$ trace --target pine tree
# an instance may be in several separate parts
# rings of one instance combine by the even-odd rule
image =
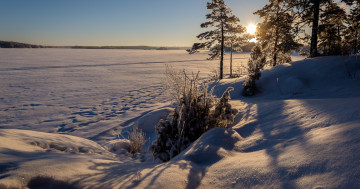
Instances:
[[[300,22],[307,24],[311,29],[310,53],[310,57],[315,57],[319,55],[318,50],[318,30],[320,15],[320,7],[324,4],[325,4],[330,0],[296,0],[294,8],[298,10],[299,15],[301,16],[301,20]]]
[[[248,62],[248,77],[246,81],[244,82],[243,86],[242,95],[246,97],[254,96],[257,92],[256,82],[261,76],[261,71],[264,67],[266,62],[266,57],[263,53],[263,51],[260,46],[261,45],[256,45],[252,50],[250,56],[250,58]]]
[[[360,4],[360,0],[342,0],[342,2],[344,2],[349,5],[356,4]]]
[[[310,57],[313,57],[318,56],[317,44],[318,42],[318,29],[319,19],[320,5],[320,1],[322,0],[311,0],[310,3],[312,3],[311,10],[313,11],[312,24],[312,31],[311,40],[310,53]]]
[[[213,0],[207,3],[207,8],[212,12],[206,15],[207,22],[201,24],[201,28],[208,28],[210,27],[215,29],[207,31],[198,35],[197,38],[201,40],[206,40],[206,42],[200,43],[195,43],[189,51],[190,54],[198,52],[199,49],[204,48],[210,49],[211,53],[209,55],[211,60],[220,57],[220,72],[219,79],[223,79],[223,71],[224,51],[225,43],[227,35],[232,31],[233,26],[237,24],[240,20],[232,14],[232,10],[227,6],[224,0]]]
[[[341,8],[334,2],[329,2],[325,7],[322,14],[320,15],[319,36],[319,48],[323,53],[323,55],[338,55],[342,54],[342,40],[343,32],[346,28],[344,24],[346,20],[346,15],[345,11]]]
[[[339,13],[339,15],[343,14],[341,10],[336,8],[337,7],[336,3],[332,0],[273,0],[273,2],[283,3],[287,3],[287,9],[295,12],[298,19],[296,19],[295,25],[299,31],[305,32],[303,36],[304,37],[300,37],[305,40],[310,39],[310,57],[314,57],[319,55],[318,48],[323,51],[324,45],[328,46],[328,41],[324,43],[324,39],[336,34],[337,43],[339,43],[339,39],[343,39],[345,33],[341,34],[343,27],[338,20],[344,18],[341,16],[335,21],[337,26],[330,25],[334,28],[329,29],[326,22],[326,17],[333,16]],[[360,0],[341,0],[349,5],[355,4],[359,4]],[[307,30],[306,28],[311,28],[311,33],[309,36],[305,31]],[[339,51],[337,46],[335,52],[326,52],[325,54],[333,54]],[[336,14],[332,13],[333,10],[339,11]],[[334,18],[331,19],[335,20]],[[340,38],[339,37],[340,32]]]
[[[286,63],[291,61],[290,51],[298,49],[301,45],[295,41],[296,34],[298,33],[298,28],[293,25],[294,21],[296,18],[295,14],[290,5],[290,4],[285,1],[269,0],[269,4],[265,5],[263,8],[259,10],[254,13],[260,16],[264,21],[258,25],[257,39],[262,45],[262,49],[267,53],[270,60],[271,65],[275,66],[279,64]]]
[[[289,8],[292,8],[296,13],[300,19],[297,20],[296,25],[299,29],[304,27],[305,26],[310,27],[311,29],[310,42],[310,57],[315,57],[319,55],[318,52],[318,29],[320,16],[321,6],[322,6],[332,0],[277,0],[280,2],[284,2],[288,3]],[[305,34],[305,38],[309,38],[307,34]]]
[[[346,29],[345,33],[344,46],[343,44],[344,50],[344,51],[351,54],[355,54],[358,52],[360,43],[360,1],[356,3],[351,10],[349,16],[348,14],[347,22],[346,22],[348,26]]]

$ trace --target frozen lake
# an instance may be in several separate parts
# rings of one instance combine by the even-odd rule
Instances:
[[[206,77],[214,70],[218,68],[219,60],[207,61],[207,52],[191,55],[183,50],[174,51],[140,50],[95,50],[73,49],[0,49],[0,128],[10,128],[25,129],[49,132],[63,132],[84,137],[90,137],[107,129],[121,125],[128,120],[139,116],[143,113],[157,108],[169,103],[169,98],[164,94],[165,64],[171,65],[177,69],[185,69],[190,72],[200,71],[202,77]],[[246,63],[248,58],[248,54],[234,54],[234,70]],[[225,74],[229,73],[229,56],[226,56],[225,65]]]

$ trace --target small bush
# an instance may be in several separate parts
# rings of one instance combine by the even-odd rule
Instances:
[[[237,112],[237,109],[232,109],[229,103],[230,96],[230,92],[234,88],[228,88],[220,99],[215,98],[212,93],[213,89],[208,93],[208,85],[204,84],[200,85],[198,75],[193,75],[191,79],[184,72],[182,76],[176,75],[170,76],[173,77],[172,81],[177,81],[182,83],[174,83],[173,86],[180,86],[175,90],[179,93],[175,95],[177,103],[176,107],[166,120],[161,120],[156,127],[156,130],[158,134],[158,138],[155,140],[150,148],[155,158],[157,158],[163,161],[167,161],[178,154],[189,146],[193,142],[197,139],[204,133],[210,129],[216,127],[227,127],[227,124],[232,123]],[[177,78],[184,78],[181,80],[175,79]]]
[[[127,134],[129,134],[130,142],[130,153],[134,154],[140,152],[142,147],[145,143],[146,141],[145,137],[145,133],[141,131],[143,130],[141,129],[136,126],[135,125],[132,131]]]
[[[254,78],[254,77],[249,76],[247,80],[244,82],[243,86],[242,95],[246,97],[254,96],[256,93],[257,92],[256,81]]]

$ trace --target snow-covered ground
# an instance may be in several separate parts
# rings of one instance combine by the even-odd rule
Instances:
[[[185,69],[190,72],[201,71],[202,76],[206,76],[214,69],[218,67],[217,61],[206,61],[207,56],[206,52],[189,56],[185,51],[127,50],[38,49],[0,49],[0,127],[24,129],[55,133],[61,132],[88,138],[94,136],[107,129],[126,124],[126,121],[163,106],[169,103],[169,99],[164,94],[165,65],[170,65],[177,69]],[[234,65],[239,65],[247,60],[248,55],[237,54]]]
[[[227,79],[214,83],[216,95],[220,96],[225,89],[230,86],[234,87],[231,104],[239,110],[232,129],[215,128],[206,133],[183,152],[167,163],[160,163],[152,159],[149,153],[132,156],[120,150],[115,153],[119,146],[115,145],[124,142],[123,136],[135,123],[144,130],[149,139],[143,150],[148,147],[155,135],[153,128],[157,121],[169,112],[169,98],[165,95],[163,85],[165,64],[170,64],[177,68],[196,72],[200,70],[204,77],[218,66],[217,62],[205,61],[206,53],[191,56],[182,51],[167,51],[36,49],[6,50],[0,49],[0,89],[0,187],[57,188],[360,188],[360,57],[324,57],[302,60],[264,71],[258,83],[261,93],[251,99],[240,96],[242,82],[245,78]],[[245,63],[248,55],[237,53],[237,64]]]

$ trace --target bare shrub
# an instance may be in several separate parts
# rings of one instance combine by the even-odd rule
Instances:
[[[145,133],[141,131],[143,130],[137,127],[139,126],[136,125],[131,132],[128,132],[130,141],[130,153],[134,154],[140,152],[142,147],[145,143],[146,141],[145,137]]]
[[[232,108],[229,102],[230,96],[230,92],[234,88],[228,88],[220,99],[216,99],[213,95],[213,89],[208,92],[208,84],[200,84],[199,79],[199,74],[192,74],[191,78],[184,72],[180,75],[176,75],[174,71],[169,73],[175,74],[170,76],[170,80],[178,83],[173,83],[172,87],[169,88],[177,87],[173,93],[177,93],[174,97],[176,98],[177,104],[173,111],[166,120],[161,120],[156,127],[158,138],[153,143],[150,149],[153,153],[154,157],[166,162],[178,154],[189,146],[193,142],[197,139],[204,133],[210,129],[216,127],[227,127],[227,124],[232,123],[237,112],[237,110]]]

